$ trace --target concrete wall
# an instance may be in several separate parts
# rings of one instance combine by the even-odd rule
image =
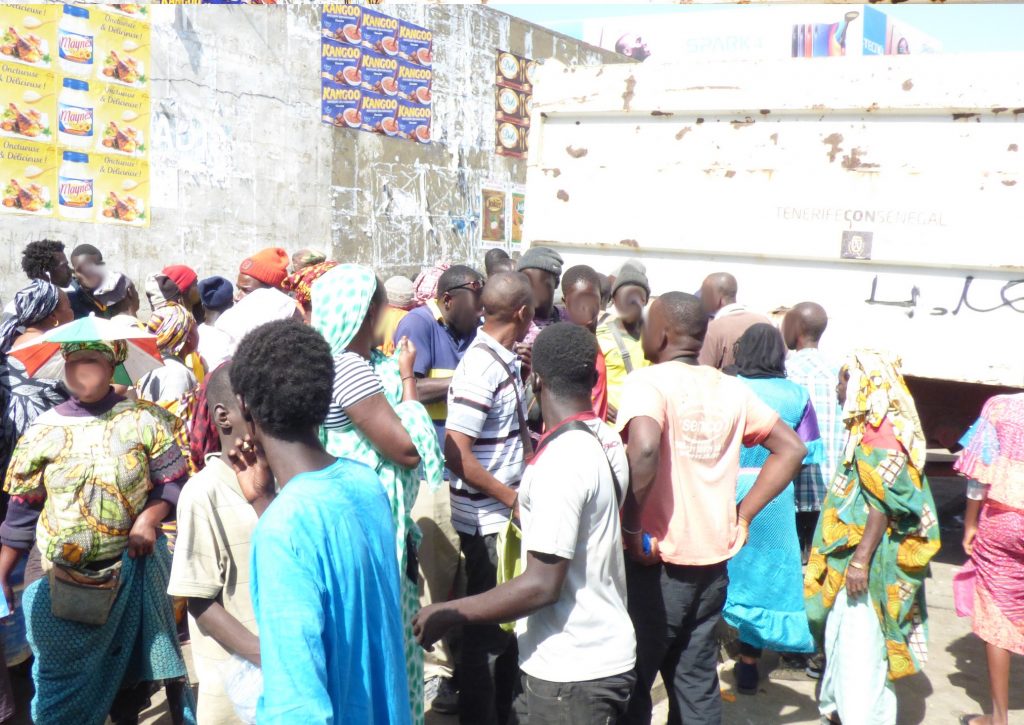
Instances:
[[[252,251],[268,246],[323,248],[339,260],[373,264],[381,274],[410,273],[441,258],[480,263],[476,239],[480,212],[479,187],[482,180],[525,182],[526,162],[494,155],[494,69],[497,48],[528,57],[588,65],[625,59],[479,5],[407,5],[386,3],[382,10],[429,28],[434,32],[433,144],[425,145],[327,126],[320,123],[319,12],[313,6],[151,6],[153,33],[151,184],[152,227],[145,230],[5,216],[0,227],[0,295],[5,301],[24,283],[19,255],[25,243],[43,236],[63,240],[69,248],[86,241],[103,249],[110,267],[123,270],[139,282],[149,273],[168,263],[190,263],[201,276],[219,273],[233,279],[239,262]]]

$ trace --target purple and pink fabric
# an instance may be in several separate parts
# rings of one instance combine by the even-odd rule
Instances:
[[[974,632],[984,641],[1019,654],[1024,654],[1024,394],[995,396],[986,403],[980,417],[961,442],[965,447],[954,467],[959,473],[983,486],[983,504],[971,557],[977,569],[973,622]]]

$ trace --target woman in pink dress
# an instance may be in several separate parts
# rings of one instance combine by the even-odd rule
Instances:
[[[1008,719],[1010,653],[1024,654],[1024,394],[995,396],[987,402],[979,419],[964,438],[965,447],[956,465],[956,471],[969,479],[967,508],[965,516],[964,548],[975,564],[977,575],[974,599],[973,630],[986,644],[992,703],[992,715],[966,715],[961,718],[962,725],[1006,725]]]

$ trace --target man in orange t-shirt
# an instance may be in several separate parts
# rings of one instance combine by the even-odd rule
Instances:
[[[637,681],[625,722],[648,724],[651,720],[651,687],[658,672],[675,674],[665,682],[670,704],[670,722],[719,723],[722,717],[717,672],[717,646],[714,634],[726,597],[728,560],[746,543],[749,521],[793,480],[807,451],[801,441],[747,386],[713,368],[697,364],[708,320],[697,297],[672,291],[656,299],[650,309],[642,340],[645,357],[656,364],[633,372],[626,380],[617,424],[626,440],[631,482],[622,517],[623,539],[630,555],[627,564],[628,607],[637,635]],[[762,445],[771,452],[754,486],[737,507],[736,494],[740,447]]]

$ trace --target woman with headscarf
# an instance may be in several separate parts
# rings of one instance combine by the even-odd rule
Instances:
[[[39,415],[69,398],[68,392],[61,381],[30,378],[19,360],[6,356],[11,349],[28,342],[55,327],[73,321],[73,312],[67,294],[51,283],[34,279],[14,296],[13,313],[0,324],[0,392],[2,418],[0,422],[0,476],[5,473],[17,441]],[[24,631],[24,617],[18,608],[13,614],[14,619],[4,624],[0,645],[0,723],[7,720],[15,714],[15,700],[11,689],[6,663],[20,663],[31,657]],[[6,514],[9,496],[0,493],[0,521]],[[22,571],[12,576],[12,585],[20,591]]]
[[[972,620],[973,632],[985,642],[992,700],[992,715],[963,715],[962,725],[1005,725],[1008,721],[1011,653],[1024,654],[1024,434],[1024,394],[995,396],[986,403],[980,417],[961,442],[965,447],[954,468],[969,479],[963,545],[976,571]]]
[[[424,722],[423,653],[412,634],[411,621],[419,607],[415,553],[420,534],[411,513],[420,485],[419,465],[429,486],[436,490],[442,483],[443,460],[433,424],[425,408],[416,399],[416,384],[413,369],[415,351],[407,340],[400,341],[396,357],[386,357],[375,349],[377,329],[387,302],[384,287],[369,268],[349,264],[336,267],[317,281],[312,287],[312,325],[329,342],[335,359],[335,380],[332,404],[324,428],[325,446],[331,455],[358,460],[375,469],[390,499],[396,534],[407,670],[413,723]]]
[[[340,263],[333,261],[323,261],[323,262],[302,266],[284,280],[281,287],[285,292],[290,293],[302,309],[304,323],[309,324],[311,315],[311,292],[313,284],[321,277]]]
[[[832,722],[890,725],[896,721],[896,698],[891,681],[919,672],[927,657],[927,620],[924,585],[929,563],[940,547],[937,514],[925,473],[926,443],[914,403],[902,375],[898,356],[863,349],[854,353],[840,371],[837,392],[849,437],[841,465],[826,494],[805,575],[805,602],[813,633],[824,646],[826,665],[821,684],[819,711]]]
[[[20,440],[9,465],[5,486],[12,499],[0,533],[0,582],[11,604],[10,574],[17,561],[30,549],[23,600],[29,639],[34,655],[32,717],[37,723],[102,723],[109,712],[115,723],[135,722],[141,707],[147,702],[153,682],[166,681],[176,722],[194,722],[194,707],[167,594],[170,558],[158,525],[172,512],[188,474],[185,453],[177,442],[180,421],[156,405],[119,396],[111,388],[115,367],[127,359],[126,341],[69,342],[61,346],[70,399],[39,416]]]
[[[729,585],[723,614],[726,622],[738,630],[741,653],[735,667],[738,692],[756,695],[759,677],[757,664],[763,647],[782,653],[807,653],[815,650],[803,603],[801,556],[795,521],[795,495],[792,483],[762,510],[750,525],[748,542],[729,563]],[[819,463],[824,454],[815,413],[807,389],[785,378],[786,347],[781,334],[774,326],[764,323],[751,326],[736,342],[734,373],[763,401],[779,414],[780,419],[795,430],[808,449],[804,465]],[[758,447],[741,449],[737,502],[751,489],[768,455],[767,448]]]
[[[185,363],[186,357],[195,350],[198,341],[197,324],[192,314],[181,304],[173,302],[164,305],[154,311],[148,322],[147,329],[157,336],[157,345],[165,364],[138,379],[135,387],[141,399],[157,403],[168,409],[175,408],[184,396],[197,386],[197,378]],[[172,409],[172,413],[179,414],[178,409]]]

